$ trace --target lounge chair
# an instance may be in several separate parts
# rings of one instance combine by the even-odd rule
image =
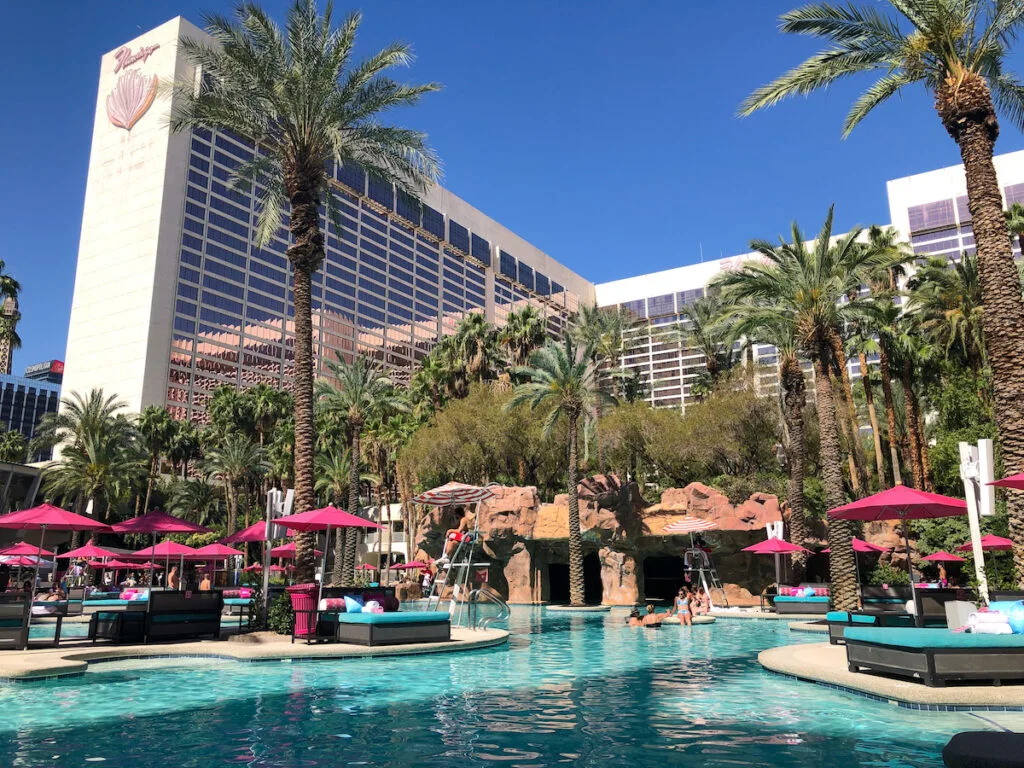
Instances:
[[[891,586],[887,587],[875,586],[861,586],[860,591],[861,612],[866,613],[898,611],[903,611],[906,603],[912,599],[912,590],[910,586]]]
[[[860,626],[889,627],[914,627],[913,617],[904,612],[871,613],[859,612],[831,611],[826,614],[826,620],[828,624],[830,644],[835,645],[845,642],[845,633],[848,628]]]
[[[966,591],[961,589],[927,589],[915,589],[914,594],[914,612],[916,627],[946,627],[947,617],[945,604],[952,601],[962,601],[970,598],[970,594]]]
[[[998,685],[1004,680],[1024,680],[1024,635],[996,635],[955,632],[947,629],[850,627],[845,630],[848,667],[852,673],[864,669],[920,680],[930,687],[942,687],[949,681],[988,681]]]
[[[372,646],[418,643],[445,642],[450,640],[450,617],[447,611],[399,611],[380,613],[337,613],[330,621],[336,622],[336,639],[341,642]]]
[[[774,606],[777,614],[801,614],[826,615],[829,611],[830,606],[829,585],[820,583],[807,583],[794,587],[783,586],[779,588],[779,593],[774,599]],[[814,590],[816,594],[809,596],[802,593],[809,588]]]
[[[28,647],[29,623],[32,602],[30,594],[25,592],[0,593],[0,648],[11,648],[22,650]]]
[[[100,611],[94,614],[90,622],[89,638],[94,641],[101,638],[119,642],[148,642],[157,640],[185,639],[208,635],[219,639],[223,598],[219,592],[196,592],[162,591],[151,593],[148,601],[136,601],[136,605],[129,605],[122,610]]]
[[[1020,755],[1024,753],[1024,734],[1008,732],[989,731],[968,731],[955,734],[942,750],[943,763],[949,768],[1012,768],[1021,764]]]

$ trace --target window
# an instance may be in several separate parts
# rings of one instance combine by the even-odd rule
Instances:
[[[419,201],[413,196],[399,189],[397,197],[397,211],[398,215],[419,226],[421,218],[421,210]],[[411,241],[406,238],[401,238],[403,242],[407,242],[408,245],[412,245]]]
[[[354,163],[345,163],[339,170],[338,178],[341,183],[361,194],[365,193],[366,179],[366,175],[362,168]]]
[[[452,245],[466,253],[470,253],[469,234],[468,230],[456,221],[449,219],[449,233],[448,240]]]
[[[648,298],[648,313],[650,317],[655,317],[674,313],[674,296],[672,293]]]
[[[373,176],[369,176],[368,195],[371,199],[381,204],[390,210],[394,210],[394,189],[391,184]]]
[[[532,268],[523,262],[518,262],[518,281],[524,286],[532,290],[534,287],[534,273]]]
[[[502,250],[500,252],[500,272],[501,274],[514,280],[517,279],[517,264],[515,259],[509,254]]]
[[[485,239],[473,233],[471,240],[471,255],[487,266],[491,266],[491,247],[489,242]]]
[[[644,318],[648,315],[646,313],[645,300],[643,299],[633,301],[625,302],[621,305],[623,310],[630,313],[639,318]]]
[[[917,232],[923,230],[949,226],[955,224],[954,212],[952,199],[947,199],[908,208],[909,223],[911,232]]]
[[[426,205],[422,205],[422,226],[428,232],[442,239],[444,238],[444,217],[440,212]]]
[[[684,307],[693,304],[698,299],[702,298],[704,295],[704,288],[698,288],[680,292],[677,295],[678,305],[680,310]]]
[[[539,272],[535,272],[535,289],[538,294],[544,296],[549,296],[551,292],[550,283],[548,277]]]

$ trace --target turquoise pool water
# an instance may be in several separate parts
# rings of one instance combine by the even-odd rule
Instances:
[[[515,635],[507,648],[403,658],[295,663],[247,663],[194,659],[131,661],[97,665],[82,677],[0,686],[0,766],[204,767],[231,764],[251,766],[542,766],[546,765],[717,766],[941,766],[940,748],[955,731],[990,727],[971,714],[910,711],[766,673],[756,664],[757,651],[779,644],[821,641],[817,636],[789,632],[784,622],[730,620],[701,628],[627,629],[621,612],[583,616],[545,614],[541,609],[514,609],[509,625]]]

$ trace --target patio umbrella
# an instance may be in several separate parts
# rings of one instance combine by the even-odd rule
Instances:
[[[330,549],[330,535],[332,529],[354,527],[381,530],[383,526],[332,506],[283,517],[275,520],[276,524],[300,531],[313,531],[324,530],[326,546],[323,555],[322,571],[317,600],[317,606],[322,595],[323,583],[326,577],[326,569],[327,553]]]
[[[778,555],[785,554],[792,554],[798,552],[809,552],[811,551],[799,545],[788,542],[781,539],[776,539],[772,538],[766,540],[745,548],[741,551],[751,552],[757,554],[775,554],[776,581],[777,586],[781,579],[780,566]]]
[[[220,543],[225,544],[247,543],[254,542],[262,542],[266,541],[266,521],[260,521],[230,535],[220,540]]]
[[[27,542],[21,542],[0,550],[0,556],[25,556],[48,557],[53,557],[54,553],[40,548]]]
[[[43,550],[46,530],[61,531],[92,530],[94,531],[109,530],[108,526],[93,519],[47,504],[0,516],[0,528],[20,530],[40,530],[40,537],[33,579],[33,590],[38,577],[40,554]]]
[[[253,564],[248,566],[242,569],[243,572],[257,572],[262,571],[262,565],[258,563]]]
[[[922,561],[935,562],[965,562],[964,558],[952,554],[942,550],[921,558]]]
[[[1019,490],[1024,490],[1024,473],[1019,473],[1002,479],[991,482],[990,485],[1000,487],[1004,487]]]
[[[495,496],[491,486],[474,486],[455,482],[451,482],[444,485],[422,493],[412,498],[413,502],[423,504],[442,507],[446,506],[473,503],[477,503]]]
[[[914,519],[934,519],[962,515],[967,513],[966,501],[901,486],[898,486],[828,511],[828,517],[858,521],[899,520],[903,522],[904,543],[906,548],[908,574],[913,594],[915,590],[913,572],[909,547],[908,521]],[[923,617],[917,617],[917,622],[921,621]]]
[[[373,571],[378,570],[374,566],[368,563],[364,563],[355,567],[355,570],[366,571]]]
[[[226,546],[221,543],[213,543],[196,549],[194,554],[187,559],[196,560],[219,560],[226,559],[233,556],[244,556],[245,552]]]
[[[157,533],[210,533],[210,529],[190,522],[158,510],[153,510],[142,515],[112,526],[113,531],[120,533],[150,533],[152,538],[150,558],[155,555]]]
[[[981,537],[981,548],[985,551],[1008,551],[1013,549],[1013,543],[1010,539],[990,534]],[[968,542],[955,548],[955,552],[969,552],[973,549],[971,542]]]
[[[118,554],[96,546],[91,540],[88,544],[57,556],[58,559],[89,558],[116,558]]]
[[[296,546],[294,541],[271,549],[270,553],[271,557],[276,557],[286,559],[293,559],[296,555]],[[324,554],[322,551],[314,550],[315,557],[319,557]]]
[[[877,553],[890,551],[888,548],[876,545],[859,538],[855,537],[852,540],[852,548],[855,553]],[[860,584],[859,573],[859,560],[855,557],[856,576],[858,585]],[[831,554],[831,548],[827,548],[820,551],[819,554]]]
[[[165,568],[170,570],[170,561],[172,557],[179,559],[179,580],[183,575],[184,558],[193,556],[198,552],[194,548],[173,541],[165,540],[159,544],[124,556],[128,558],[133,558],[153,559],[161,556],[165,558]]]

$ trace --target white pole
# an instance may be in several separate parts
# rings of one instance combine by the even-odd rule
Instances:
[[[968,512],[972,551],[979,596],[986,603],[990,602],[984,557],[981,541],[980,516],[980,495],[982,491],[980,484],[981,480],[978,459],[978,448],[962,441],[959,445],[961,461],[961,476],[965,490]]]
[[[40,539],[30,592],[30,609],[27,623],[27,627],[31,628],[32,616],[32,610],[31,605],[34,601],[34,597],[42,555],[45,533],[46,529],[46,525],[42,525],[40,531]]]

